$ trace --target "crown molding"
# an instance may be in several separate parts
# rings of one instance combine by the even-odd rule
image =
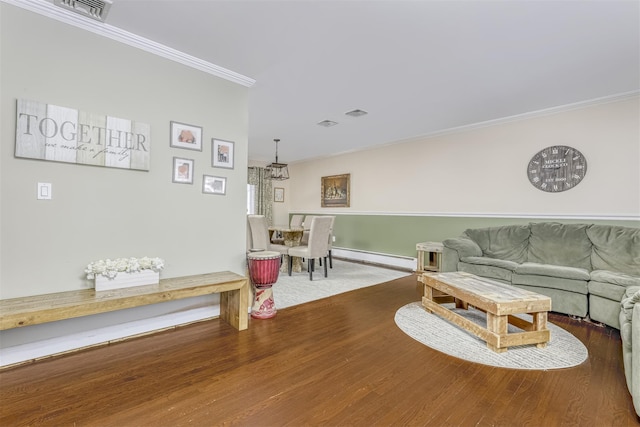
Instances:
[[[250,87],[255,83],[254,79],[248,77],[200,59],[177,50],[118,28],[110,25],[74,14],[43,0],[0,0],[5,3],[19,7],[76,27],[108,38],[187,66],[246,87]]]

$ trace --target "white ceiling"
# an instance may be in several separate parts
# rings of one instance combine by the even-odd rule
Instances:
[[[392,142],[462,126],[520,114],[640,90],[640,1],[591,1],[571,0],[559,1],[462,1],[344,0],[338,1],[206,0],[114,0],[106,23],[257,80],[249,90],[249,159],[274,161],[274,138],[280,138],[279,161],[290,162]],[[343,113],[358,108],[370,112],[362,118],[347,117]],[[340,123],[328,129],[316,124],[326,118]]]

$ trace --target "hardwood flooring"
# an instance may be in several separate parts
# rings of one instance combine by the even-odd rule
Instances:
[[[195,426],[235,425],[244,426],[477,426],[626,426],[639,424],[624,378],[619,332],[615,329],[599,327],[560,315],[550,315],[550,321],[572,332],[589,348],[589,360],[575,368],[548,371],[526,371],[494,368],[467,362],[437,352],[409,338],[393,323],[396,309],[419,298],[415,275],[280,311],[274,319],[250,321],[249,330],[239,332],[217,319],[10,369],[0,372],[0,426],[46,425],[51,426]]]

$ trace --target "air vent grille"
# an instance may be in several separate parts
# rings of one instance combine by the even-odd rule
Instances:
[[[54,4],[82,15],[99,21],[104,22],[108,12],[113,2],[109,0],[54,0]]]
[[[369,113],[368,112],[360,109],[356,109],[345,113],[347,115],[353,117],[360,117],[365,115]]]
[[[334,121],[328,120],[323,120],[323,121],[316,123],[319,125],[325,127],[330,127],[334,126],[338,124],[339,123]]]

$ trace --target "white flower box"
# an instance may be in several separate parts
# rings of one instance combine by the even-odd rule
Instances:
[[[113,279],[100,274],[95,274],[95,291],[101,291],[125,288],[144,285],[159,284],[159,271],[147,270],[140,270],[142,271],[128,272],[119,272]]]

